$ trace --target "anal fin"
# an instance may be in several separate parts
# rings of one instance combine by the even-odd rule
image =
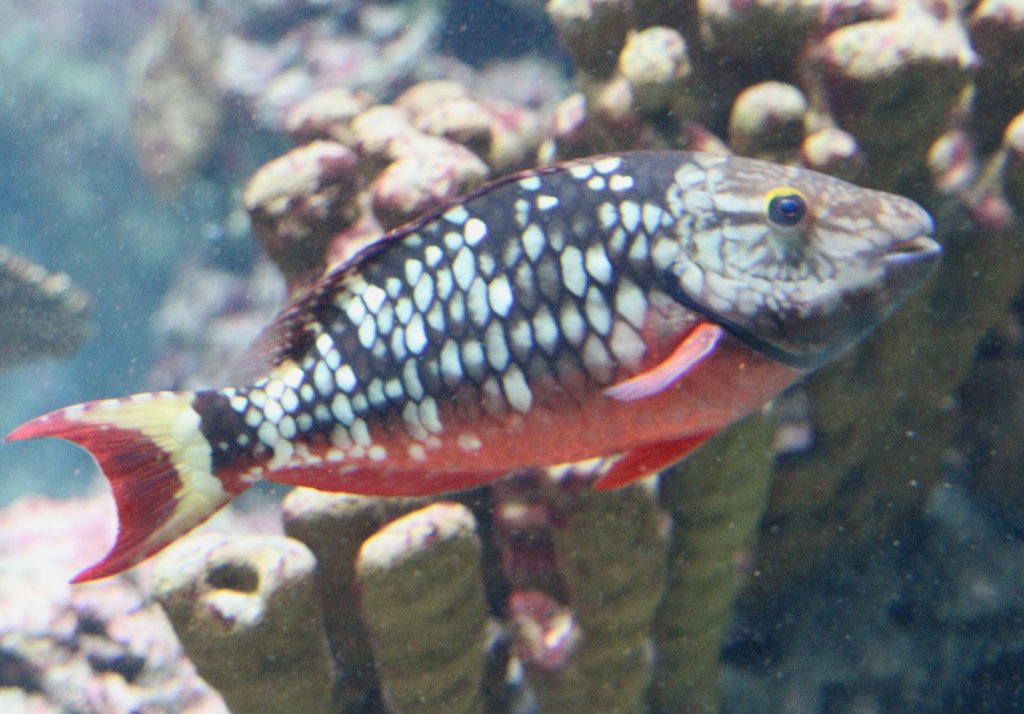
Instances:
[[[654,395],[666,389],[713,352],[724,331],[723,327],[707,322],[702,322],[690,331],[669,357],[651,369],[612,386],[604,390],[605,395],[621,401],[634,401]]]
[[[614,489],[658,472],[675,464],[713,435],[716,432],[706,432],[674,440],[653,443],[635,448],[623,454],[608,471],[594,483],[594,489],[601,491]]]

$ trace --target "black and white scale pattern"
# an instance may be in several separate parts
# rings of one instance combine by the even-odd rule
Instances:
[[[844,325],[844,289],[874,295],[888,310],[897,300],[882,287],[879,263],[896,238],[930,231],[930,217],[907,199],[859,188],[822,174],[760,161],[695,153],[663,151],[610,155],[551,167],[497,181],[460,202],[397,231],[328,278],[303,300],[281,361],[267,377],[246,388],[200,393],[195,402],[204,435],[212,446],[214,467],[258,461],[254,470],[330,460],[390,458],[385,443],[402,445],[413,460],[425,460],[446,429],[440,405],[454,405],[479,419],[529,413],[537,400],[537,385],[554,383],[566,400],[609,385],[615,377],[636,372],[647,350],[640,332],[650,308],[666,301],[703,313],[780,357],[853,341],[865,322],[854,312],[854,329]],[[807,198],[809,218],[796,226],[773,226],[766,216],[766,197],[779,187]],[[459,434],[459,447],[473,452],[481,443],[469,430]],[[815,340],[804,342],[803,323]]]
[[[251,387],[201,394],[196,402],[218,466],[245,454],[274,453],[268,468],[312,458],[303,442],[326,439],[334,446],[327,458],[363,457],[383,461],[389,454],[370,435],[376,424],[399,423],[404,426],[409,456],[423,459],[446,426],[439,417],[439,401],[474,400],[490,415],[530,411],[540,376],[553,377],[570,398],[580,390],[609,385],[619,363],[636,369],[646,350],[640,335],[657,270],[664,270],[680,251],[665,200],[681,155],[668,152],[606,157],[504,180],[385,241],[343,274],[309,308],[303,351]],[[469,451],[479,446],[470,437],[459,443]]]

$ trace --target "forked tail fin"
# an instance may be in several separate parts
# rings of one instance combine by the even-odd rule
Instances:
[[[95,580],[116,574],[146,559],[206,520],[244,488],[236,481],[227,484],[213,474],[211,448],[201,429],[201,417],[193,406],[194,392],[153,392],[123,398],[91,402],[55,411],[25,423],[7,436],[8,441],[48,436],[63,438],[84,447],[94,456],[110,483],[118,511],[119,529],[115,544],[103,560],[78,574],[71,582]]]

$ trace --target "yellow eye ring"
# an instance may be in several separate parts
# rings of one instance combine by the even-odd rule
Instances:
[[[779,226],[789,228],[799,225],[807,215],[808,202],[803,193],[794,187],[782,186],[770,190],[765,196],[765,214],[772,223]]]

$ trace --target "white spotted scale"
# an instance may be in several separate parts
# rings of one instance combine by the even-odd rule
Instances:
[[[308,348],[281,351],[307,367],[301,384],[285,387],[273,376],[235,393],[229,407],[244,420],[235,425],[240,435],[252,432],[248,442],[272,449],[286,437],[281,431],[283,417],[313,416],[294,425],[304,437],[338,439],[337,427],[346,428],[354,444],[353,424],[400,423],[411,443],[444,429],[436,404],[454,397],[479,400],[493,417],[507,411],[529,413],[538,383],[574,392],[592,385],[607,386],[623,364],[635,372],[644,353],[640,331],[648,307],[646,294],[637,285],[656,287],[676,254],[666,246],[679,245],[673,238],[656,254],[645,249],[655,236],[670,233],[671,220],[664,198],[679,164],[675,157],[656,154],[608,157],[507,179],[392,235],[331,278],[289,318],[291,339]],[[634,213],[644,218],[625,226],[619,216]],[[222,460],[237,458],[239,448],[226,448]],[[612,243],[611,234],[626,230],[624,239]]]

